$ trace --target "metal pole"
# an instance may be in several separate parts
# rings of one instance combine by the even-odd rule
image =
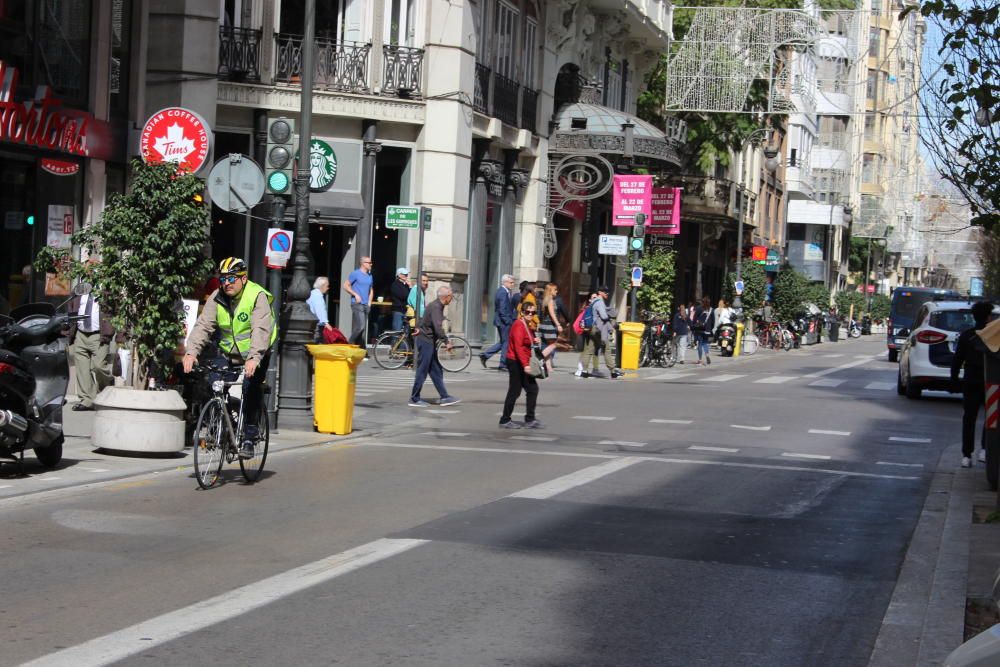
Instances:
[[[424,244],[425,231],[424,226],[424,221],[425,211],[430,210],[426,207],[421,207],[419,216],[418,239],[417,274],[417,289],[415,301],[415,320],[419,329],[421,318],[421,306],[423,302],[424,296],[422,292],[422,287]],[[416,373],[419,361],[416,343],[416,337],[414,337],[413,362],[414,373]]]
[[[826,287],[831,293],[831,299],[833,290],[832,285],[833,261],[833,215],[836,203],[831,200],[830,215],[828,226],[827,249],[828,261],[828,265],[826,273]]]
[[[285,333],[281,354],[281,370],[282,380],[279,401],[281,423],[301,427],[311,427],[313,421],[311,401],[310,360],[305,346],[312,342],[317,321],[306,304],[310,289],[307,277],[309,243],[309,175],[311,132],[312,92],[314,77],[314,44],[316,0],[305,0],[305,18],[303,35],[300,107],[300,123],[298,169],[295,182],[296,202],[296,223],[294,245],[294,255],[292,259],[293,277],[287,293],[288,301],[285,311]]]
[[[865,284],[866,312],[870,312],[871,298],[869,288],[869,281],[871,265],[872,238],[868,236],[868,243],[866,263]]]
[[[277,394],[278,380],[278,364],[276,360],[269,365],[266,376],[268,385],[271,389],[271,393],[267,395],[267,409],[270,428],[277,433],[277,418],[278,398]],[[274,298],[273,305],[274,313],[280,313],[282,309],[282,278],[280,269],[267,269],[267,288]],[[285,197],[276,194],[272,200],[271,215],[271,226],[277,228],[283,228],[283,221],[286,205]]]

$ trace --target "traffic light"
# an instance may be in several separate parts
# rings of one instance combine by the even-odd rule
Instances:
[[[33,226],[35,222],[35,216],[33,215],[28,215],[26,219],[26,222],[28,226]]]
[[[645,223],[645,215],[640,213],[636,215],[635,222],[632,233],[632,237],[630,241],[630,249],[634,251],[640,252],[644,250]]]
[[[294,159],[296,149],[294,139],[294,121],[282,117],[268,120],[266,166],[266,188],[268,193],[278,195],[287,194],[291,188]]]

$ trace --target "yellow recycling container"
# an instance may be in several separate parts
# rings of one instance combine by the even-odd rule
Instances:
[[[642,338],[645,327],[644,323],[623,322],[618,325],[621,333],[619,343],[621,347],[621,368],[628,370],[637,370],[639,367],[641,343]]]
[[[319,432],[341,435],[351,434],[356,384],[356,369],[365,356],[365,350],[356,345],[336,344],[334,345],[306,345],[308,350],[315,360],[315,382],[313,406],[314,422]]]

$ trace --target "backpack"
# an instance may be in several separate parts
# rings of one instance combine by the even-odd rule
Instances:
[[[584,332],[591,330],[594,324],[594,316],[592,304],[588,304],[585,308],[582,315],[581,327]]]

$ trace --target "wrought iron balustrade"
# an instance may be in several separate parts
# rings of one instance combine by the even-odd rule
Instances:
[[[493,115],[508,125],[517,126],[518,120],[518,94],[520,86],[517,82],[494,72],[494,83],[493,92],[494,96]]]
[[[227,26],[219,26],[219,50],[218,77],[225,80],[236,81],[260,81],[260,56],[262,31],[252,29]]]
[[[492,75],[491,70],[486,66],[477,62],[475,65],[474,97],[473,102],[474,110],[487,115],[490,113],[490,86]]]
[[[539,92],[526,87],[522,88],[521,117],[520,127],[526,129],[533,133],[537,133],[537,120],[538,102]]]
[[[366,93],[370,91],[369,78],[369,56],[372,45],[364,43],[317,38],[315,44],[315,56],[314,88],[319,89],[353,93]],[[276,38],[277,55],[275,73],[275,82],[296,84],[300,81],[302,65],[302,37],[298,35],[278,34]]]
[[[383,73],[382,94],[397,95],[401,97],[421,97],[422,64],[424,51],[418,48],[390,45],[384,45],[383,50]]]

